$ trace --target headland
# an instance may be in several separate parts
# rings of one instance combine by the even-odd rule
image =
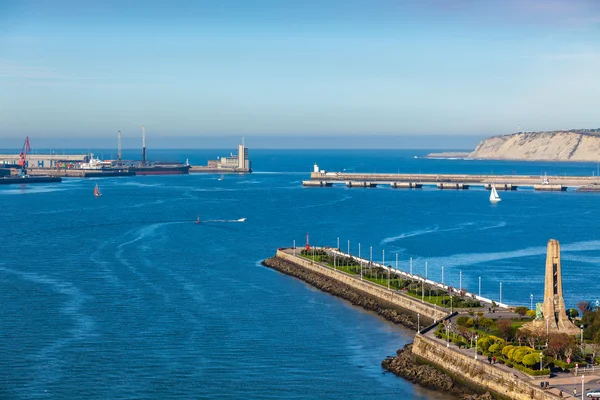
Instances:
[[[549,161],[594,162],[598,162],[600,146],[600,128],[595,129],[577,129],[531,132],[518,132],[510,134],[490,137],[482,140],[472,152],[454,152],[432,153],[426,157],[431,158],[456,158],[500,160]]]

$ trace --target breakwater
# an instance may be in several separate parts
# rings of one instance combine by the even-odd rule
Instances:
[[[465,381],[469,384],[487,389],[502,397],[517,400],[553,400],[559,398],[552,392],[540,389],[538,381],[527,381],[520,378],[514,372],[501,369],[481,359],[476,359],[444,344],[444,342],[438,341],[425,335],[416,334],[411,351],[419,362],[432,364],[456,378]],[[391,360],[388,365],[393,366],[395,362]],[[402,361],[395,361],[396,365]]]
[[[411,329],[417,330],[417,318],[415,313],[405,310],[371,295],[365,292],[360,291],[330,276],[321,274],[311,269],[307,269],[296,263],[277,256],[262,261],[263,265],[299,279],[323,291],[344,299],[355,305],[374,312],[386,319],[395,323],[401,324]]]
[[[458,379],[450,377],[447,373],[426,363],[419,362],[412,351],[413,344],[408,344],[403,348],[398,350],[396,356],[387,358],[381,362],[382,368],[412,382],[432,389],[454,394],[463,398],[467,398],[473,400],[493,400],[494,396],[488,391],[484,390],[479,386],[470,385],[463,380],[460,384]],[[477,395],[471,394],[474,392],[484,392],[483,394]]]
[[[458,189],[467,189],[471,187],[482,187],[489,190],[493,184],[500,190],[515,190],[519,187],[528,187],[537,190],[564,191],[568,187],[578,187],[598,183],[598,177],[592,176],[547,176],[543,177],[527,175],[493,175],[471,174],[415,174],[371,173],[355,173],[318,171],[311,173],[310,180],[302,182],[306,186],[331,186],[335,184],[342,184],[353,187],[374,187],[378,185],[389,185],[396,188],[419,188],[423,186],[433,186],[443,189],[451,188]],[[312,180],[321,184],[310,184]]]

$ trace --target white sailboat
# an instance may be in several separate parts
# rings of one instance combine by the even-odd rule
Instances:
[[[496,189],[494,185],[492,185],[491,189],[490,198],[490,202],[492,203],[496,203],[501,201],[501,198],[500,198]]]

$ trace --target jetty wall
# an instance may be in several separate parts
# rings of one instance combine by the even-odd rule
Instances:
[[[527,382],[519,378],[512,373],[493,366],[480,358],[476,361],[473,356],[468,356],[448,347],[444,344],[422,335],[416,334],[412,348],[412,353],[419,359],[428,363],[433,364],[450,374],[478,386],[483,387],[506,398],[518,400],[555,400],[559,397],[534,385],[537,381]]]
[[[418,314],[423,318],[421,323],[424,328],[429,319],[431,322],[439,320],[445,317],[449,314],[446,310],[418,300],[394,290],[390,290],[367,280],[362,280],[358,277],[306,259],[286,253],[282,250],[277,250],[276,257],[290,262],[306,269],[336,280],[354,289],[401,308],[414,315]]]

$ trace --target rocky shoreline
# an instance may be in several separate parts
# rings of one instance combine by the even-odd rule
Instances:
[[[262,265],[299,279],[323,291],[349,301],[353,304],[375,312],[389,321],[400,324],[411,329],[416,330],[415,316],[406,310],[400,310],[393,305],[380,300],[363,292],[358,291],[336,280],[306,269],[286,260],[276,257],[263,260]],[[481,395],[474,395],[475,390],[459,384],[447,374],[431,366],[417,363],[411,351],[412,344],[408,344],[404,349],[398,349],[396,357],[389,357],[382,362],[382,368],[414,383],[433,389],[453,394],[459,398],[471,400],[494,400],[493,396],[488,393]]]
[[[303,268],[295,264],[277,257],[273,257],[263,261],[262,265],[272,268],[283,273],[297,278],[323,291],[344,299],[350,301],[352,304],[374,312],[386,319],[392,322],[399,324],[416,331],[417,327],[416,315],[412,315],[408,312],[365,293],[352,288],[336,280]],[[421,318],[423,324],[425,318]]]
[[[488,391],[481,395],[473,394],[473,390],[470,390],[466,387],[458,384],[447,374],[429,365],[421,364],[417,363],[412,352],[412,344],[408,344],[403,349],[399,349],[396,356],[386,358],[381,364],[384,369],[412,382],[428,388],[452,394],[462,399],[469,400],[493,400],[494,397]]]

